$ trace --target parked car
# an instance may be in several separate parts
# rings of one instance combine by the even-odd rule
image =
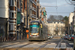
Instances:
[[[73,42],[74,38],[74,35],[70,35],[68,39],[68,40],[72,40]]]
[[[53,37],[53,36],[49,34],[48,35],[48,39],[54,38]]]
[[[67,35],[63,37],[65,38],[63,39],[68,39],[68,35]]]
[[[48,36],[49,39],[52,39],[54,37],[52,36]]]
[[[74,36],[71,36],[71,40],[74,40]]]
[[[71,35],[69,35],[68,38],[68,40],[71,40]]]

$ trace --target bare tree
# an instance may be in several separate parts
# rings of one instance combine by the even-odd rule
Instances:
[[[63,35],[66,29],[65,28],[65,27],[61,27],[61,31]]]
[[[64,17],[61,15],[56,16],[58,15],[50,15],[50,16],[47,21],[62,21]]]
[[[59,27],[57,25],[54,31],[56,34],[57,35],[58,35],[59,29]]]
[[[63,20],[63,16],[62,15],[58,15],[58,20]]]

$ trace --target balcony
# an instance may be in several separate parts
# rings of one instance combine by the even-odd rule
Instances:
[[[36,18],[36,15],[33,14],[29,15],[33,18]]]
[[[37,5],[35,1],[33,0],[29,0],[36,5]]]
[[[15,32],[10,32],[9,30],[9,34],[16,34],[16,30]]]
[[[16,20],[8,20],[11,22],[16,22]]]
[[[16,7],[14,6],[10,6],[10,10],[16,10]]]
[[[36,8],[32,7],[29,9],[32,10],[36,12]]]

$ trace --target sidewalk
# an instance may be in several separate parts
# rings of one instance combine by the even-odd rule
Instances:
[[[26,38],[25,40],[21,40],[11,41],[4,42],[0,42],[0,45],[3,45],[7,43],[12,43],[23,42],[27,42],[28,40]]]
[[[53,39],[61,39],[61,37],[60,36],[57,36],[53,37]]]

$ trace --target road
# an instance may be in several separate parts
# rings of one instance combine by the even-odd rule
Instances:
[[[3,43],[0,43],[0,48],[53,48],[54,50],[57,49],[67,49],[65,48],[72,50],[73,50],[73,42],[71,41],[65,40],[61,38],[62,39],[58,39],[52,38],[54,39],[49,39],[46,41],[25,41],[15,42],[11,42],[5,43],[7,42]]]

